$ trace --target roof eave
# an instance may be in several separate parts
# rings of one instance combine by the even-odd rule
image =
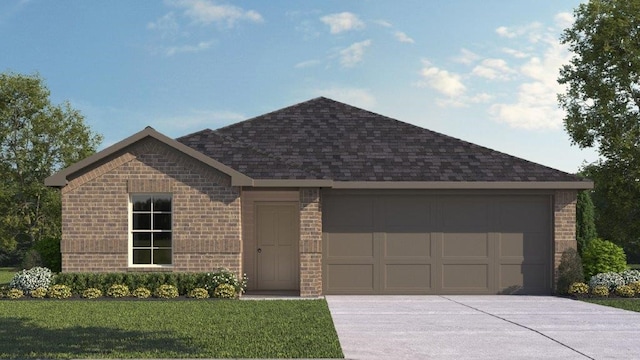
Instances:
[[[97,162],[139,141],[147,137],[151,137],[201,162],[206,164],[231,177],[231,182],[232,186],[249,186],[254,182],[251,178],[199,152],[181,143],[162,134],[150,127],[146,127],[145,129],[78,162],[50,176],[45,179],[45,185],[51,187],[63,187],[67,185],[69,176],[79,172]]]

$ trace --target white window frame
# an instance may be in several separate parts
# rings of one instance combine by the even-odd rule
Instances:
[[[129,193],[128,210],[128,266],[135,268],[173,268],[174,258],[174,232],[174,197],[172,193],[143,193]],[[134,231],[133,226],[133,196],[169,196],[171,199],[171,243],[171,264],[133,264],[133,235]],[[153,225],[153,207],[151,211],[151,220]],[[152,246],[151,262],[153,262],[153,248]],[[151,205],[153,206],[153,200]]]

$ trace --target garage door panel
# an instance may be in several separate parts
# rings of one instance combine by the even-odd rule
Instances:
[[[393,291],[416,292],[427,293],[431,288],[431,264],[387,264],[384,268],[384,290]]]
[[[430,234],[424,233],[386,233],[385,236],[383,249],[385,257],[412,257],[414,256],[431,257],[431,238]]]
[[[345,257],[374,257],[374,239],[372,233],[333,233],[326,237],[327,245],[326,255],[330,257],[340,256]]]
[[[489,210],[488,205],[482,201],[469,201],[457,198],[441,203],[442,227],[442,231],[446,233],[455,232],[485,233],[489,231],[489,220],[488,222]]]
[[[502,291],[509,289],[512,293],[517,293],[519,289],[526,289],[528,293],[544,293],[548,286],[547,283],[547,278],[549,275],[548,267],[544,264],[513,264],[509,265],[500,265],[500,279],[499,284]]]
[[[328,283],[331,286],[326,290],[331,293],[338,293],[342,291],[353,292],[374,292],[374,264],[334,264],[327,267],[326,275]]]
[[[444,258],[449,257],[487,257],[489,254],[489,237],[487,233],[447,233],[443,235],[442,255]]]
[[[326,208],[330,208],[331,212],[323,212],[323,231],[330,232],[369,232],[373,231],[374,220],[373,213],[373,198],[358,196],[347,196],[339,199],[327,198],[325,205]]]
[[[532,199],[530,198],[517,201],[505,201],[500,204],[499,211],[499,227],[502,232],[537,232],[541,228],[548,228],[550,223],[549,210],[550,205],[548,199],[544,198],[540,199]]]
[[[378,225],[382,225],[387,232],[393,229],[402,232],[408,231],[411,232],[428,232],[432,227],[430,222],[431,214],[431,204],[427,201],[416,201],[415,197],[391,197],[383,199],[381,210],[383,215],[384,223]]]
[[[500,233],[499,251],[500,256],[508,257],[513,256],[518,256],[523,257],[526,253],[526,257],[531,260],[536,259],[542,261],[548,257],[549,251],[548,236],[543,233]]]
[[[442,290],[471,289],[477,290],[482,289],[488,290],[489,284],[490,264],[444,264],[442,267]]]

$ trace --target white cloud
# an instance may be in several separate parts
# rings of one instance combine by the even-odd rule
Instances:
[[[517,35],[515,32],[511,31],[506,27],[504,26],[500,26],[495,30],[498,35],[502,37],[511,38],[513,38],[517,36]]]
[[[536,43],[541,39],[543,31],[543,25],[538,22],[533,22],[524,26],[508,27],[502,26],[498,27],[495,31],[499,36],[511,39],[525,35],[527,35],[530,42]]]
[[[541,56],[533,56],[519,69],[520,73],[530,80],[519,86],[515,103],[498,103],[490,106],[490,113],[499,121],[516,128],[533,129],[548,129],[555,130],[561,128],[565,112],[559,108],[557,104],[556,94],[564,92],[564,87],[557,83],[558,72],[561,65],[569,61],[570,55],[566,48],[560,44],[558,40],[552,36],[542,37],[545,48]]]
[[[501,50],[505,53],[510,55],[514,57],[514,58],[521,59],[529,57],[529,54],[526,53],[522,51],[510,48],[504,48]]]
[[[329,26],[331,34],[336,34],[347,31],[354,30],[359,30],[364,28],[365,26],[364,22],[359,19],[357,15],[349,12],[343,12],[339,13],[327,15],[320,18],[321,21]]]
[[[385,20],[375,20],[374,23],[379,25],[383,27],[390,28],[394,26],[389,22]]]
[[[319,60],[306,60],[308,61],[303,61],[298,63],[293,66],[296,68],[307,68],[316,66],[320,64],[322,62]]]
[[[263,22],[264,20],[261,14],[253,10],[245,10],[239,7],[231,5],[220,5],[208,0],[172,0],[169,3],[177,7],[184,9],[184,15],[189,18],[195,23],[207,25],[212,23],[223,24],[229,27],[233,27],[238,21],[247,21],[257,23]]]
[[[484,60],[471,71],[473,75],[481,77],[492,80],[508,80],[512,77],[510,76],[515,73],[515,70],[511,69],[503,59],[496,59],[490,58]]]
[[[556,26],[560,27],[562,29],[568,28],[569,27],[573,24],[574,20],[574,18],[572,14],[567,12],[561,12],[563,13],[558,13],[554,18]]]
[[[395,30],[394,35],[398,41],[405,43],[415,43],[415,41],[413,39],[403,32],[399,31],[396,31]]]
[[[462,48],[461,50],[461,54],[453,59],[456,62],[468,65],[480,59],[480,56],[466,49]]]
[[[422,68],[420,73],[428,86],[444,95],[452,97],[463,95],[466,91],[466,87],[462,82],[460,75],[432,66],[430,62],[423,60],[424,67]]]
[[[194,45],[184,45],[167,47],[164,51],[166,56],[172,56],[181,53],[193,53],[200,52],[206,50],[211,47],[214,41],[208,41],[204,42],[200,42]]]
[[[367,40],[355,43],[344,49],[340,50],[340,62],[343,67],[352,67],[361,62],[364,56],[365,50],[372,44],[371,40]]]
[[[350,88],[332,87],[334,88],[319,89],[314,91],[315,96],[323,96],[359,107],[366,109],[372,109],[376,104],[376,100],[374,95],[370,93],[370,91],[366,89],[356,88]]]

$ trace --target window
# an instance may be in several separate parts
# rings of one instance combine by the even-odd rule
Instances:
[[[135,194],[131,196],[132,211],[131,216],[131,261],[133,265],[172,265],[172,197],[168,194]]]

